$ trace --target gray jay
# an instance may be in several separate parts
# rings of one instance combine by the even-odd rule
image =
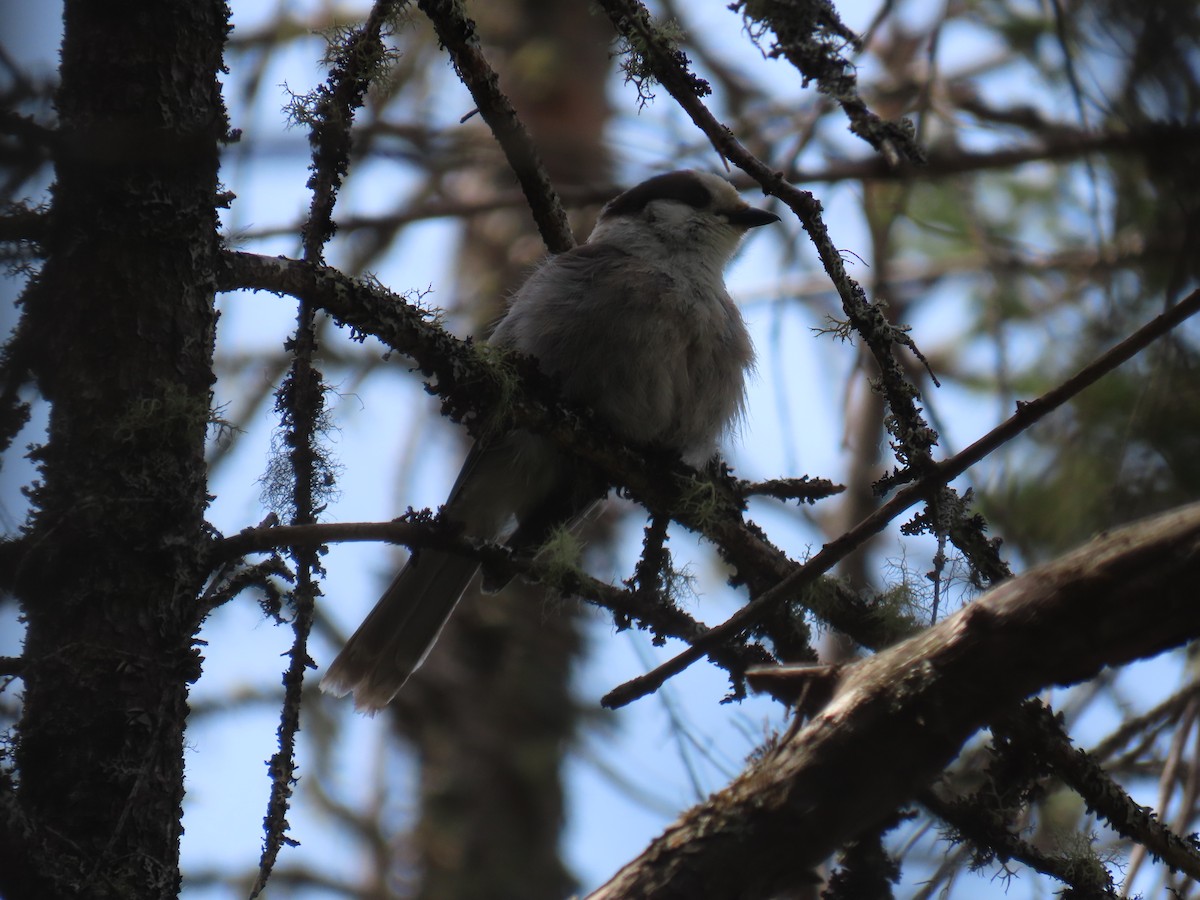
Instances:
[[[658,175],[617,196],[603,208],[587,243],[546,260],[516,292],[489,343],[535,357],[541,370],[559,382],[565,399],[588,406],[620,439],[676,452],[693,465],[705,462],[743,407],[745,374],[753,363],[753,348],[743,320],[727,292],[722,273],[749,229],[778,221],[775,214],[747,205],[728,181],[714,174],[687,170]],[[545,437],[523,430],[475,443],[440,513],[448,523],[474,539],[505,539],[516,549],[536,549],[554,528],[578,521],[595,502],[595,478]],[[353,691],[356,708],[372,713],[386,706],[424,659],[480,564],[453,552],[424,549],[415,552],[329,668],[320,687],[338,697]]]

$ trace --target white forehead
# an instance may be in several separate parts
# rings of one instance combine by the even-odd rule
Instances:
[[[713,173],[701,171],[696,171],[692,173],[698,181],[709,190],[714,199],[714,206],[722,209],[740,205],[742,201],[738,192],[734,186],[723,177]]]

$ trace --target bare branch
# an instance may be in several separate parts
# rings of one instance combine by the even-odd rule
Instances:
[[[1087,131],[1069,128],[1055,128],[1037,136],[1035,142],[985,151],[974,151],[952,146],[931,148],[928,153],[928,163],[919,169],[890,167],[884,160],[876,157],[831,162],[826,168],[815,170],[792,170],[785,174],[790,181],[800,183],[835,183],[847,180],[886,181],[908,182],[913,180],[932,181],[980,171],[1008,171],[1029,163],[1076,160],[1090,153],[1102,152],[1123,153],[1145,153],[1166,142],[1181,149],[1194,148],[1200,143],[1200,129],[1186,125],[1162,124],[1147,124],[1132,131]]]
[[[517,177],[546,246],[554,254],[574,247],[575,241],[560,200],[545,172],[535,146],[508,99],[499,88],[499,78],[481,52],[474,22],[467,16],[460,0],[420,0],[419,6],[432,22],[442,45],[452,57],[456,71],[476,102],[479,112],[497,139],[510,167]]]

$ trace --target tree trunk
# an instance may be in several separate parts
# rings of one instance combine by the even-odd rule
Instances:
[[[204,577],[205,441],[212,381],[218,146],[228,130],[218,84],[228,10],[218,1],[110,5],[67,0],[58,107],[60,122],[51,225],[43,273],[26,297],[22,339],[35,349],[34,376],[51,409],[48,442],[34,454],[42,470],[16,588],[28,629],[24,651],[24,706],[17,747],[18,809],[4,825],[31,850],[0,879],[5,897],[167,898],[177,895],[187,687],[200,673],[200,658],[191,641],[198,623],[196,595]]]

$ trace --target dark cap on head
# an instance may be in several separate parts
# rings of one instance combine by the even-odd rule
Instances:
[[[692,170],[679,170],[655,176],[624,192],[608,203],[602,214],[607,217],[639,214],[649,202],[657,200],[673,200],[699,209],[709,206],[713,199],[710,191],[696,176]]]
[[[739,197],[735,188],[726,180],[715,174],[690,170],[680,170],[655,176],[617,196],[602,211],[601,218],[605,220],[640,215],[651,202],[662,200],[672,201],[704,212],[723,220],[736,228],[747,229],[779,221],[775,214],[748,205]]]

